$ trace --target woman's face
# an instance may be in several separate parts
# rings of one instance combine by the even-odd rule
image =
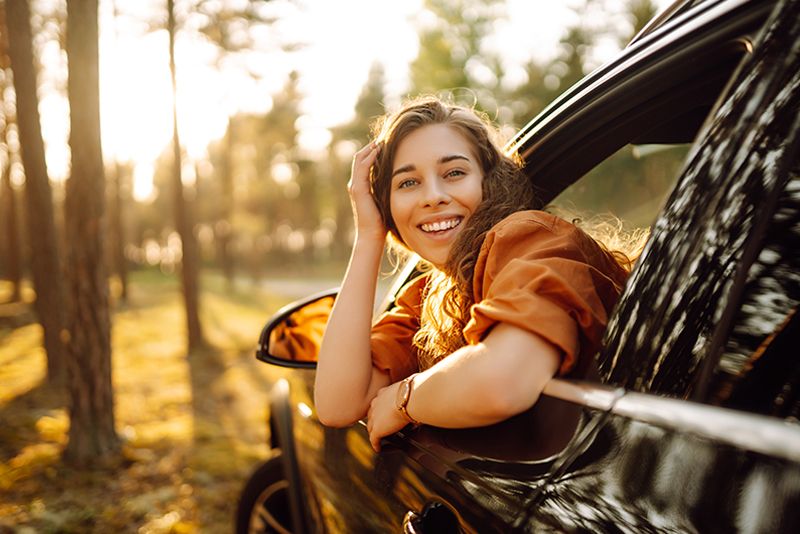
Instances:
[[[390,205],[391,213],[400,235],[406,245],[421,257],[437,267],[442,267],[447,260],[452,245],[470,217],[482,202],[482,171],[469,143],[458,131],[443,124],[436,124],[422,127],[410,134],[399,143],[393,162],[390,195]]]

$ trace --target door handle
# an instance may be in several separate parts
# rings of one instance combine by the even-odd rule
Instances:
[[[413,511],[409,511],[405,516],[403,522],[403,534],[421,534],[421,532],[417,529],[415,525],[419,522],[421,516]]]
[[[403,520],[403,534],[459,534],[462,532],[459,524],[459,519],[453,510],[446,505],[440,502],[432,502],[425,505],[421,513],[417,513],[413,511],[408,511]]]

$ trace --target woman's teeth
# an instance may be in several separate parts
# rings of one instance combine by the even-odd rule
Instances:
[[[461,219],[450,219],[452,220],[423,224],[421,225],[421,229],[425,232],[435,232],[442,231],[454,228],[460,224]]]

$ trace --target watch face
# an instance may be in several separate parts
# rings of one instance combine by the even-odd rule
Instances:
[[[409,389],[409,385],[407,380],[403,380],[398,388],[396,400],[396,405],[398,409],[405,404]]]

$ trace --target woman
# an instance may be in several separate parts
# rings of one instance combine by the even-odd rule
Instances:
[[[629,263],[620,254],[613,254],[576,227],[559,218],[543,212],[516,160],[503,154],[490,124],[473,110],[426,97],[412,101],[379,122],[375,140],[355,155],[349,189],[355,217],[356,237],[349,267],[326,329],[319,358],[315,390],[317,413],[322,423],[331,426],[348,426],[367,415],[371,444],[378,451],[381,439],[414,422],[449,428],[484,426],[501,421],[531,408],[551,377],[580,374],[596,352],[609,316],[627,276]],[[396,307],[371,326],[376,282],[387,233],[401,246],[416,253],[433,267],[430,273],[408,285],[396,302]]]

